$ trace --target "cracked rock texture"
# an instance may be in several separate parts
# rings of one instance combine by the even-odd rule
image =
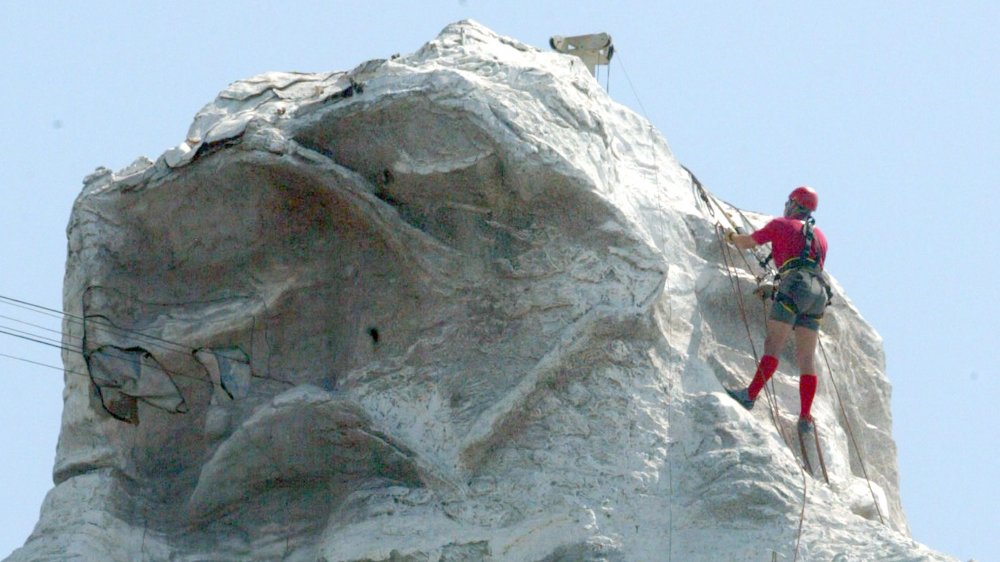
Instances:
[[[755,364],[724,262],[713,215],[692,180],[648,122],[609,98],[579,60],[522,44],[469,21],[452,24],[416,53],[326,74],[269,73],[232,84],[197,115],[185,141],[153,162],[143,158],[118,173],[100,169],[87,178],[68,225],[65,340],[85,353],[65,353],[65,406],[53,481],[35,532],[8,561],[271,560],[344,562],[421,561],[696,561],[792,559],[804,496],[807,500],[798,557],[812,560],[949,560],[910,540],[901,505],[881,340],[840,290],[821,330],[842,400],[824,368],[815,411],[831,483],[802,473],[793,428],[799,400],[791,350],[786,350],[773,389],[777,420],[763,406],[747,413],[722,393],[722,385],[746,384]],[[755,272],[738,268],[739,289],[749,297]],[[763,331],[760,314],[750,314],[758,350]],[[747,221],[760,226],[768,217],[748,212]]]

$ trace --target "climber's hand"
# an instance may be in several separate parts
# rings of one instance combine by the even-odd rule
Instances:
[[[775,285],[769,283],[765,283],[758,286],[754,291],[755,295],[763,300],[773,299],[776,291]]]

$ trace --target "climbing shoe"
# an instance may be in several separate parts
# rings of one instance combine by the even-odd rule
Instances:
[[[813,432],[815,428],[814,420],[810,417],[808,418],[800,418],[798,422],[798,429],[799,433],[804,434],[809,434]]]
[[[746,389],[733,390],[725,387],[726,393],[746,409],[752,411],[755,401],[749,397],[748,390]]]

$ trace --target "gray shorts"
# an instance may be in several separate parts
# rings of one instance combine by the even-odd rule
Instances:
[[[826,289],[818,274],[809,271],[795,270],[783,274],[775,296],[769,317],[770,319],[797,327],[803,327],[815,331],[819,329],[819,324],[828,303]]]

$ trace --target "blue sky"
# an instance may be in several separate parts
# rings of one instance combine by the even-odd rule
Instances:
[[[884,338],[904,503],[915,539],[959,559],[1000,560],[1000,486],[1000,430],[1000,343],[992,208],[1000,182],[1000,75],[999,4],[995,2],[659,2],[572,2],[459,0],[414,2],[178,2],[142,8],[123,2],[0,1],[0,57],[5,73],[0,99],[5,115],[0,144],[0,264],[0,295],[60,308],[67,219],[83,178],[100,165],[119,170],[141,154],[154,158],[183,139],[194,114],[230,82],[269,70],[344,71],[363,61],[416,50],[450,22],[470,17],[505,35],[545,49],[550,35],[607,31],[618,48],[607,79],[612,97],[644,114],[666,136],[675,154],[718,196],[744,208],[777,214],[790,188],[807,182],[821,193],[818,221],[830,239],[828,266],[862,314]],[[0,374],[8,392],[0,393],[0,558],[24,542],[49,486],[61,411],[62,375],[56,370],[0,357]],[[0,353],[59,365],[57,350],[0,335]],[[58,330],[58,321],[0,305],[0,315],[35,320]]]

